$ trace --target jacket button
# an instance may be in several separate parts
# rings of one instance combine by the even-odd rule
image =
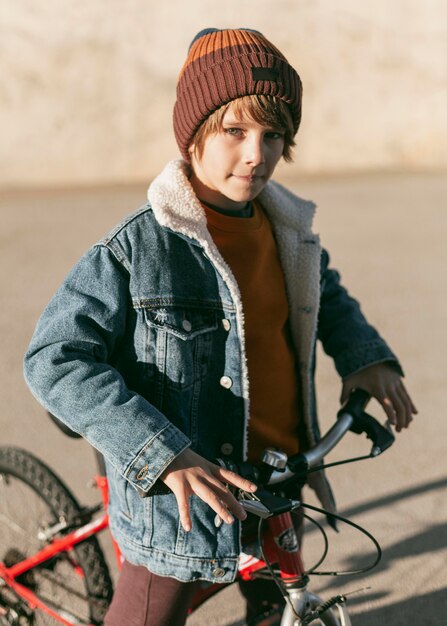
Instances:
[[[227,319],[223,319],[222,321],[222,325],[225,331],[229,331],[231,327],[231,324],[229,320]]]
[[[220,449],[222,453],[226,455],[230,455],[233,451],[233,445],[230,443],[223,443]]]
[[[137,480],[143,480],[147,475],[149,470],[149,466],[147,465],[146,465],[140,469],[137,474],[136,477]]]
[[[220,380],[220,383],[224,388],[229,389],[232,387],[233,383],[232,379],[230,377],[226,376],[222,376]]]
[[[221,568],[218,567],[213,570],[212,575],[217,578],[222,578],[225,574],[225,570],[222,568]]]
[[[190,321],[185,319],[182,323],[183,329],[188,332],[190,332],[192,328],[192,325]]]

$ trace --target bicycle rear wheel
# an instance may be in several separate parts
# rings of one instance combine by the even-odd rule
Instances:
[[[42,532],[58,523],[63,519],[70,523],[79,518],[81,507],[64,483],[42,462],[26,451],[17,448],[3,447],[0,451],[0,560],[9,566],[35,553],[44,547],[48,541],[38,537]],[[113,589],[107,565],[96,537],[92,537],[78,545],[68,553],[62,553],[21,576],[19,582],[28,587],[43,601],[66,620],[75,624],[100,624],[111,600]],[[0,616],[0,624],[16,624],[22,626],[53,626],[59,622],[42,611],[29,609],[23,601],[18,601],[13,592],[5,586],[0,586],[0,607],[9,618]],[[11,617],[15,612],[19,616],[15,622]],[[5,613],[5,606],[9,612]]]

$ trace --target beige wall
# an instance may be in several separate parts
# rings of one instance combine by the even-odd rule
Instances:
[[[0,56],[0,186],[83,184],[148,180],[177,152],[170,128],[176,77],[191,39],[202,26],[246,26],[258,28],[280,47],[302,76],[305,93],[303,123],[293,172],[309,173],[396,169],[425,170],[444,169],[447,162],[447,3],[443,0],[377,0],[373,3],[347,0],[229,0],[223,2],[167,0],[40,0],[4,0],[1,11]]]

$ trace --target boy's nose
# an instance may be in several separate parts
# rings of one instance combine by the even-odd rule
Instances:
[[[252,137],[247,139],[244,148],[245,148],[244,155],[245,162],[253,167],[255,167],[265,162],[264,145],[262,138]]]

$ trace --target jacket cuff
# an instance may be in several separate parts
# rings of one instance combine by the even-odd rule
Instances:
[[[396,356],[380,338],[366,342],[361,342],[353,345],[348,349],[341,353],[335,360],[335,366],[339,374],[343,379],[368,367],[380,363],[389,363],[401,376],[405,376],[403,370]]]
[[[124,477],[139,491],[148,492],[159,477],[173,460],[184,450],[191,445],[190,440],[172,424],[168,424],[163,430],[159,432],[146,443],[126,472]]]

